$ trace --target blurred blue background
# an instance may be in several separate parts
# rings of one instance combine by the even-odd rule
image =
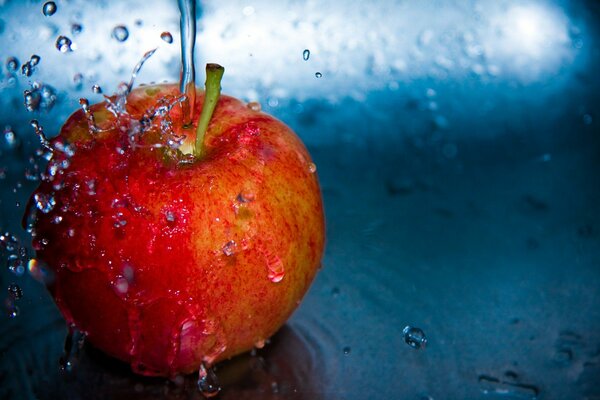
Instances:
[[[533,399],[600,398],[600,128],[600,34],[600,3],[593,1],[530,0],[400,1],[359,2],[355,1],[205,1],[199,2],[196,63],[217,62],[226,67],[223,92],[255,102],[291,126],[307,145],[317,165],[326,206],[328,241],[323,267],[305,301],[260,363],[244,357],[244,380],[230,380],[221,398],[381,399]],[[27,235],[19,228],[25,202],[36,186],[38,158],[30,159],[39,143],[28,121],[37,118],[51,137],[84,97],[95,103],[104,99],[94,85],[111,95],[121,81],[128,81],[133,67],[147,50],[158,48],[138,77],[137,83],[178,81],[180,68],[179,14],[176,0],[97,1],[59,0],[54,15],[44,16],[42,1],[0,0],[0,230],[10,232],[26,243]],[[23,298],[4,307],[18,306],[21,314],[13,319],[3,316],[0,326],[0,393],[6,398],[196,398],[180,386],[130,376],[91,351],[84,357],[79,375],[65,377],[57,367],[66,328],[43,288],[26,274],[19,276],[3,267],[1,299],[8,298],[4,288],[14,282],[23,289]],[[425,330],[428,346],[417,351],[407,346],[401,332],[409,324]],[[58,36],[69,38],[71,52],[57,49]],[[172,44],[160,37],[163,31],[172,33]],[[33,54],[41,60],[26,70]],[[0,247],[4,263],[8,263],[8,251]],[[237,366],[229,364],[222,368],[224,375]]]

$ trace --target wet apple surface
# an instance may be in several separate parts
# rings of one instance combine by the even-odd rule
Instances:
[[[120,107],[118,98],[74,112],[50,146],[54,148],[45,179],[32,197],[35,207],[34,245],[38,258],[55,274],[49,288],[66,321],[85,333],[90,343],[116,358],[129,362],[134,371],[145,375],[170,375],[197,370],[202,363],[209,365],[261,345],[287,320],[309,287],[320,265],[324,244],[324,220],[322,200],[314,165],[302,142],[285,124],[231,97],[221,95],[207,130],[202,157],[192,156],[196,126],[183,127],[179,91],[175,85],[155,85],[134,89]],[[198,91],[195,115],[199,115],[205,92]]]

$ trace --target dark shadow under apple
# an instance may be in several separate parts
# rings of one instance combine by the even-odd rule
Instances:
[[[318,399],[324,397],[318,390],[323,388],[323,382],[319,382],[318,375],[312,370],[319,365],[312,357],[313,352],[308,348],[310,344],[295,330],[288,324],[279,331],[264,348],[255,350],[252,354],[246,353],[217,365],[216,370],[222,389],[218,399]],[[68,373],[60,371],[57,360],[56,369],[47,371],[44,384],[37,387],[36,394],[37,399],[111,399],[115,400],[156,399],[204,399],[197,387],[197,376],[193,375],[179,376],[174,379],[154,378],[143,377],[132,373],[128,365],[105,355],[87,343],[74,361],[73,370]]]

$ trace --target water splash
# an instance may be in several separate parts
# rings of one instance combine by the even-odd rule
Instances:
[[[30,121],[31,126],[35,129],[35,133],[38,137],[43,148],[47,150],[51,153],[55,152],[54,151],[54,150],[46,136],[43,130],[43,128],[36,119],[34,119]]]
[[[181,15],[180,23],[181,39],[182,70],[180,80],[180,92],[186,95],[187,99],[182,103],[183,115],[183,125],[189,125],[193,119],[193,115],[196,101],[195,80],[195,70],[193,58],[194,53],[196,30],[196,0],[178,0],[179,7]]]
[[[62,53],[67,53],[73,51],[72,46],[73,44],[71,39],[65,36],[60,35],[57,39],[55,43],[56,48]]]

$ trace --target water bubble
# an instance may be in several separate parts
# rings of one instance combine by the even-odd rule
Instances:
[[[6,69],[10,72],[14,72],[18,69],[19,65],[20,64],[18,59],[14,57],[9,57],[6,62]]]
[[[81,33],[83,29],[83,27],[81,24],[77,23],[73,23],[71,26],[71,32],[73,35],[77,35]]]
[[[94,84],[92,87],[92,91],[97,94],[101,94],[102,93],[102,89],[98,84]]]
[[[160,38],[165,42],[171,44],[173,41],[173,37],[171,33],[166,31],[161,33]]]
[[[53,1],[49,1],[45,3],[44,2],[43,8],[42,10],[44,15],[48,17],[53,15],[57,11],[57,7],[55,2]]]
[[[206,398],[211,398],[217,395],[222,390],[219,383],[215,372],[213,368],[207,368],[203,362],[200,367],[198,375],[198,380],[197,382],[198,388],[203,396]]]
[[[129,32],[127,28],[123,25],[118,25],[113,28],[112,33],[112,37],[118,41],[123,42],[127,40],[129,36]]]
[[[58,50],[63,53],[71,52],[72,50],[72,40],[65,36],[60,35],[57,39],[55,45]]]
[[[310,55],[310,51],[309,49],[305,49],[303,52],[302,56],[304,61],[307,61],[309,59]]]
[[[315,75],[316,78],[321,78],[323,76],[321,72],[316,72]]]
[[[15,283],[11,283],[7,288],[9,297],[14,300],[20,300],[23,296],[23,292],[20,286]]]
[[[311,163],[308,164],[308,169],[309,173],[313,174],[314,173],[318,170],[317,169],[316,164],[315,164],[311,162]]]
[[[405,342],[410,346],[415,349],[420,349],[426,347],[427,340],[424,332],[419,328],[407,326],[403,330],[403,337]]]
[[[34,196],[35,206],[42,212],[47,214],[53,209],[56,204],[54,197],[51,195],[37,192]]]
[[[247,105],[247,107],[253,111],[257,111],[255,112],[261,111],[261,105],[259,102],[255,102],[255,101],[253,102],[249,102]]]

